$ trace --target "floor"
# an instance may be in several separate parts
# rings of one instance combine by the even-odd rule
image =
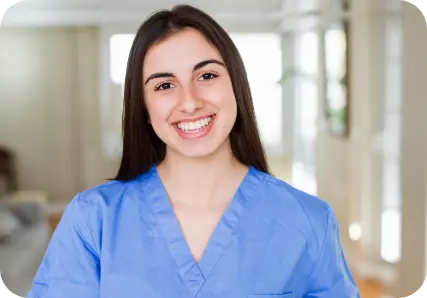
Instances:
[[[362,279],[355,277],[356,282],[360,291],[361,297],[362,298],[383,298],[384,296],[381,286],[378,282],[372,280],[368,280]]]

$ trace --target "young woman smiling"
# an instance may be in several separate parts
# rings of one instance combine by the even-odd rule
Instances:
[[[336,217],[328,204],[293,187],[269,174],[267,163],[258,132],[250,90],[243,62],[235,46],[227,34],[210,16],[193,7],[182,5],[155,13],[142,24],[136,35],[129,57],[125,83],[123,127],[123,155],[117,175],[111,181],[80,193],[70,202],[52,238],[43,261],[35,277],[29,298],[96,298],[138,297],[151,298],[163,297],[236,298],[252,297],[311,298],[341,298],[360,297],[347,267],[340,242]]]

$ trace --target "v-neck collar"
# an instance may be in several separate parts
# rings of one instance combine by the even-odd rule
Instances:
[[[236,227],[248,201],[252,198],[261,180],[261,175],[257,175],[257,170],[250,166],[232,199],[227,206],[218,223],[210,237],[199,262],[196,262],[193,256],[179,224],[177,217],[155,166],[153,166],[147,174],[149,180],[144,192],[151,205],[156,216],[161,231],[167,243],[171,254],[175,260],[178,267],[187,285],[192,297],[196,296],[221,255],[230,242]]]

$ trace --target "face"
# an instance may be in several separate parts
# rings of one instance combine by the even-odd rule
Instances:
[[[213,153],[223,146],[229,146],[229,134],[236,120],[237,110],[236,102],[229,74],[220,55],[214,46],[212,46],[200,32],[194,29],[187,29],[178,33],[173,34],[163,41],[149,49],[144,60],[143,71],[144,96],[152,127],[158,136],[166,145],[168,154],[171,150],[187,157],[203,157]]]

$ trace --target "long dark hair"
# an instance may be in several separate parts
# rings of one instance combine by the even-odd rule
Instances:
[[[154,44],[164,40],[167,36],[187,28],[194,28],[203,34],[207,39],[219,52],[223,58],[231,79],[237,105],[237,118],[230,134],[230,140],[233,154],[242,163],[267,173],[269,172],[265,154],[260,138],[256,121],[251,94],[247,77],[243,62],[239,53],[231,39],[225,31],[217,22],[204,12],[189,5],[177,5],[171,10],[161,10],[150,16],[139,28],[131,48],[128,61],[124,88],[123,125],[123,152],[120,167],[114,179],[124,181],[130,180],[146,172],[154,165],[158,164],[165,158],[166,150],[166,145],[156,134],[150,124],[147,110],[144,102],[143,83],[143,62],[148,49]]]

